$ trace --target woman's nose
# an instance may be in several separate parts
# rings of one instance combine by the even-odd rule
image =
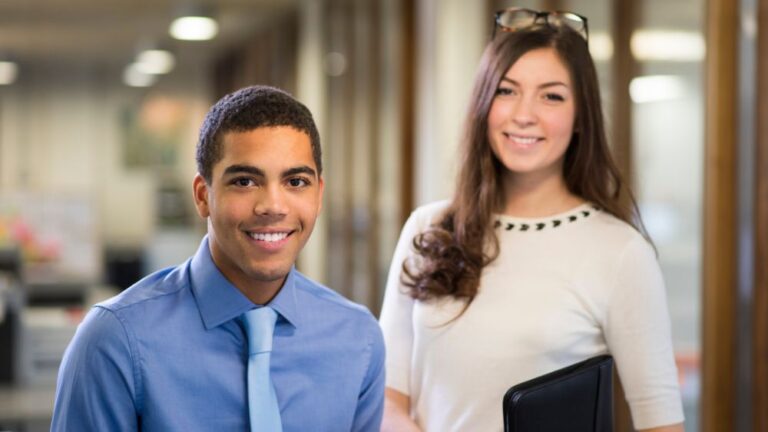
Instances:
[[[533,101],[529,100],[526,98],[520,98],[514,105],[512,115],[512,119],[517,125],[523,127],[536,123],[536,115]]]

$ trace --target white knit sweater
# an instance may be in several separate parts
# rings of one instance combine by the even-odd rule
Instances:
[[[390,269],[381,319],[387,350],[387,386],[410,396],[413,416],[426,432],[471,431],[503,431],[501,399],[510,386],[601,353],[612,353],[630,405],[635,428],[639,429],[681,422],[683,417],[674,359],[664,284],[653,249],[638,232],[624,222],[587,204],[559,215],[538,219],[525,219],[496,215],[496,229],[500,242],[500,256],[483,271],[479,293],[462,317],[446,325],[463,308],[463,303],[447,299],[431,302],[413,301],[399,282],[403,260],[412,253],[412,238],[433,223],[447,206],[445,201],[417,208],[404,227]]]

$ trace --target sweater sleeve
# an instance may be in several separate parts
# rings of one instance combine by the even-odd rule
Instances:
[[[615,272],[615,285],[610,297],[605,326],[606,341],[613,356],[630,407],[635,428],[642,429],[679,423],[684,420],[671,338],[670,322],[663,279],[653,248],[641,236],[635,236],[625,247],[619,256]]]
[[[411,364],[414,338],[413,325],[413,313],[414,301],[408,294],[405,286],[401,283],[402,267],[404,261],[411,255],[413,250],[412,245],[413,239],[421,230],[418,210],[409,217],[403,228],[392,259],[386,286],[380,321],[387,350],[386,363],[386,386],[410,396],[410,386]]]

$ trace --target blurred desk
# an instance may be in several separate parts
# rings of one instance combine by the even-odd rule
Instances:
[[[2,385],[0,388],[0,425],[6,427],[17,425],[22,429],[24,425],[31,424],[50,423],[54,405],[55,389],[53,386],[42,386],[22,387]]]

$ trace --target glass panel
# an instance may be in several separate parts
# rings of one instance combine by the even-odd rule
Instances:
[[[701,253],[704,126],[703,61],[704,55],[703,0],[690,0],[664,3],[655,0],[638,4],[641,15],[638,28],[632,39],[632,52],[639,64],[638,73],[630,85],[632,104],[632,154],[635,189],[647,229],[655,242],[667,287],[676,358],[686,419],[686,430],[698,430],[698,411],[700,395],[700,321]]]

